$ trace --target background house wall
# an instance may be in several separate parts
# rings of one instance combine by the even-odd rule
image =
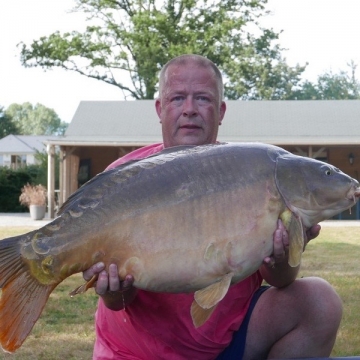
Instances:
[[[280,146],[291,152],[299,155],[313,157],[332,164],[359,181],[360,163],[360,100],[330,100],[328,101],[227,101],[227,111],[222,125],[219,130],[219,141],[232,142],[241,142],[256,141]],[[88,161],[90,178],[102,171],[113,161],[136,148],[161,141],[161,128],[155,109],[153,100],[143,100],[139,101],[85,101],[80,104],[63,138],[48,142],[51,146],[59,145],[61,150],[61,159],[60,204],[68,198],[79,186],[79,170],[84,168],[84,161]],[[360,210],[355,208],[355,216],[359,217]],[[348,162],[350,153],[353,157],[353,163]]]
[[[35,155],[39,152],[46,152],[46,146],[44,141],[54,138],[50,136],[43,136],[21,135],[8,135],[0,140],[0,166],[6,166],[10,168],[16,169],[24,166],[29,165],[37,164],[38,162]]]

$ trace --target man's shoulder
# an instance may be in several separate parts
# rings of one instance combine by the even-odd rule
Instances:
[[[155,143],[157,144],[153,144],[142,147],[131,152],[118,159],[109,165],[106,169],[107,170],[114,168],[127,162],[133,160],[137,160],[145,158],[149,156],[157,153],[163,150],[165,148],[164,147],[163,143]]]

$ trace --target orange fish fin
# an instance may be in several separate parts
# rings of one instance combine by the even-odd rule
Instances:
[[[68,294],[71,296],[73,296],[84,293],[90,288],[95,286],[94,285],[96,282],[98,278],[98,274],[96,274],[88,281],[75,289]]]
[[[195,300],[199,306],[205,309],[209,309],[213,307],[224,298],[231,284],[231,279],[235,275],[231,272],[222,277],[221,280],[206,287],[206,288],[196,291],[194,295]]]
[[[20,347],[30,332],[42,311],[50,294],[57,284],[45,285],[39,283],[37,279],[33,277],[27,265],[24,263],[20,253],[20,241],[21,237],[15,237],[4,240],[0,240],[0,286],[1,290],[0,301],[0,346],[4,351],[13,352]]]
[[[289,258],[288,262],[291,267],[295,267],[299,265],[301,261],[302,254],[304,250],[305,240],[305,234],[302,223],[300,217],[298,217],[293,213],[289,210],[287,210],[281,214],[280,218],[282,219],[283,223],[286,228],[288,232],[289,238]]]
[[[195,300],[194,300],[191,306],[191,315],[193,322],[194,326],[197,328],[201,326],[208,320],[215,309],[217,305],[211,308],[207,309],[205,309],[198,305]]]

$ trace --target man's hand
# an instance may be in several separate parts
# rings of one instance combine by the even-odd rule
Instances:
[[[310,229],[306,230],[307,242],[315,238],[319,235],[321,228],[322,227],[319,224],[312,226]]]
[[[265,280],[270,284],[277,287],[283,287],[295,280],[299,270],[299,266],[293,268],[288,265],[289,247],[291,239],[289,239],[288,233],[281,220],[278,220],[277,227],[274,233],[273,240],[273,254],[267,257],[263,261],[263,265],[260,270]],[[306,238],[304,249],[308,242],[318,236],[321,228],[320,225],[315,225],[306,231]]]
[[[288,233],[283,224],[281,220],[278,220],[277,227],[274,233],[273,238],[273,255],[266,257],[263,261],[263,263],[273,268],[275,264],[282,263],[288,260],[289,244],[289,240]]]
[[[125,279],[121,281],[118,274],[118,269],[116,264],[110,264],[108,272],[105,269],[105,263],[99,262],[83,272],[83,278],[88,282],[94,275],[98,275],[98,279],[94,285],[95,291],[102,299],[107,307],[113,310],[121,310],[131,302],[136,297],[136,290],[133,286],[134,279],[132,275],[126,275]]]
[[[274,241],[273,254],[270,256],[265,258],[263,262],[272,268],[276,263],[281,263],[288,260],[289,246],[289,238],[288,233],[281,220],[278,220],[277,227],[274,233],[273,240]],[[309,241],[315,238],[319,235],[321,227],[318,223],[306,231],[306,238],[305,247]]]

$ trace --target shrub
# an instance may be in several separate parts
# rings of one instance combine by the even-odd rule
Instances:
[[[30,185],[28,182],[21,190],[21,194],[19,198],[19,200],[21,204],[29,207],[31,205],[46,205],[47,193],[46,188],[42,185],[41,184],[37,185]]]
[[[41,169],[32,166],[30,171],[27,167],[15,170],[11,169],[7,167],[0,167],[0,212],[24,212],[28,211],[27,207],[19,203],[19,197],[21,193],[21,188],[28,183],[31,184],[38,184],[42,182],[36,181],[40,172],[41,174]]]

